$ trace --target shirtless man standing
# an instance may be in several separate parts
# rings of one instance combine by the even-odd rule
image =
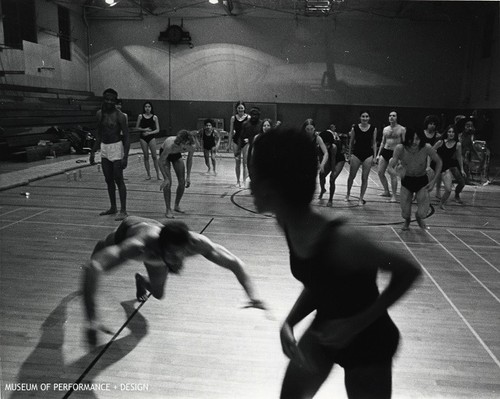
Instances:
[[[100,213],[100,215],[112,215],[117,213],[115,185],[118,189],[121,207],[120,212],[114,220],[121,221],[127,217],[126,204],[126,198],[127,194],[124,180],[123,171],[127,166],[129,150],[130,146],[128,124],[126,115],[116,108],[118,94],[114,89],[108,88],[103,93],[103,104],[101,109],[97,113],[97,117],[98,123],[96,133],[96,140],[94,146],[91,150],[89,160],[90,164],[95,164],[95,153],[100,147],[102,170],[106,181],[108,194],[111,205],[109,209]]]
[[[184,193],[184,190],[190,186],[190,177],[193,160],[193,156],[196,146],[196,139],[186,130],[180,130],[176,136],[167,137],[160,148],[160,154],[159,167],[164,179],[160,187],[160,191],[163,191],[166,208],[165,218],[174,218],[171,207],[171,195],[172,177],[170,164],[172,164],[178,181],[175,200],[174,211],[180,213],[184,213],[180,208],[180,202]],[[187,178],[186,175],[186,168],[182,156],[182,152],[188,152],[187,159]]]
[[[404,143],[396,146],[394,153],[389,163],[389,172],[392,175],[399,175],[401,179],[401,191],[400,204],[404,221],[403,230],[409,229],[413,196],[415,193],[417,204],[416,219],[419,225],[423,229],[428,229],[423,219],[427,216],[430,203],[429,191],[433,188],[437,175],[441,174],[442,162],[435,149],[425,142],[425,133],[420,129],[415,132],[409,131],[405,138]],[[428,173],[431,169],[427,168],[428,156],[436,165],[434,171],[436,173]],[[399,161],[401,161],[401,165],[397,166]]]
[[[390,125],[385,127],[383,130],[382,140],[377,157],[378,159],[378,174],[381,182],[384,189],[384,193],[380,194],[384,197],[391,197],[390,202],[397,202],[396,196],[397,190],[397,176],[389,173],[391,178],[392,198],[388,186],[388,182],[385,174],[389,162],[397,145],[404,142],[406,130],[405,128],[397,123],[397,111],[391,111],[389,115],[389,121]]]

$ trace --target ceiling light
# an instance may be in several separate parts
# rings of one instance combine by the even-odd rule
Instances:
[[[209,0],[209,3],[212,4],[218,4],[218,0]]]

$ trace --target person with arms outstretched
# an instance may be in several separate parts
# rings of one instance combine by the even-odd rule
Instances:
[[[149,293],[154,297],[160,300],[163,296],[168,273],[179,274],[183,267],[185,259],[190,256],[201,255],[215,264],[232,271],[244,289],[249,299],[248,306],[264,309],[264,302],[258,298],[252,282],[245,269],[243,261],[222,246],[213,242],[205,236],[189,230],[186,224],[180,221],[161,221],[134,216],[130,216],[123,221],[115,231],[96,244],[90,260],[84,267],[82,285],[85,313],[87,320],[86,335],[89,345],[96,345],[98,331],[107,331],[98,320],[95,299],[100,275],[116,269],[128,261],[133,260],[143,262],[147,272],[147,276],[135,273],[136,295],[138,301],[145,301]]]

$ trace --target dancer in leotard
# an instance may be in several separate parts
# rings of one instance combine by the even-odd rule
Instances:
[[[230,122],[229,137],[229,142],[234,154],[235,160],[235,171],[237,180],[236,187],[241,187],[241,182],[240,178],[241,174],[241,164],[242,160],[240,143],[239,141],[243,123],[251,117],[245,113],[246,107],[244,102],[238,101],[235,106],[236,114],[231,116]],[[243,167],[244,169],[244,179],[247,174],[247,167],[244,163]]]
[[[429,115],[425,117],[423,125],[424,127],[424,139],[425,143],[429,143],[433,147],[442,138],[438,131],[439,119],[436,115]],[[436,197],[441,198],[440,190],[441,186],[441,175],[438,175],[436,179]],[[429,165],[428,165],[431,169],[435,170],[435,163],[429,160]]]
[[[324,172],[329,159],[329,156],[327,148],[325,144],[319,134],[316,130],[316,125],[314,119],[309,118],[304,121],[302,126],[302,130],[308,135],[313,143],[317,146],[318,154],[318,169],[319,173]]]
[[[313,398],[337,363],[344,368],[346,392],[349,398],[390,398],[392,385],[392,359],[398,347],[399,332],[386,310],[409,290],[421,273],[418,266],[397,251],[387,249],[338,220],[331,220],[316,212],[310,204],[316,188],[317,166],[317,147],[305,132],[292,129],[276,128],[256,138],[250,165],[251,185],[255,205],[259,213],[275,213],[277,222],[286,235],[290,253],[291,273],[305,286],[282,326],[280,333],[282,350],[290,360],[282,385],[281,398]],[[294,326],[315,311],[315,319],[297,343],[294,332]],[[390,281],[380,294],[377,284],[377,274],[380,270],[390,272]]]
[[[260,118],[261,113],[260,108],[255,106],[251,108],[249,113],[251,117],[243,123],[239,140],[239,146],[241,150],[243,166],[243,184],[245,188],[248,188],[248,170],[249,156],[250,158],[254,138],[262,132],[262,121]]]
[[[323,140],[327,148],[329,157],[323,173],[321,171],[319,175],[321,189],[319,199],[321,199],[326,190],[325,186],[326,182],[326,178],[330,175],[329,182],[330,186],[329,197],[327,204],[328,208],[332,206],[332,202],[336,187],[335,181],[343,169],[345,162],[345,158],[343,150],[343,144],[336,130],[336,126],[332,123],[328,129],[320,133],[320,136]]]
[[[454,175],[458,177],[455,192],[455,198],[460,199],[460,194],[465,185],[465,173],[463,164],[461,144],[457,139],[455,130],[453,124],[447,127],[444,140],[439,140],[434,147],[441,158],[443,164],[441,174],[441,178],[444,185],[445,191],[440,200],[440,208],[444,210],[446,202],[451,194],[453,177]],[[452,169],[456,169],[455,173]]]
[[[215,122],[211,119],[204,119],[204,128],[199,131],[200,136],[204,155],[205,163],[208,169],[206,174],[210,174],[211,169],[210,160],[212,165],[214,175],[217,175],[216,166],[216,154],[220,145],[221,139],[219,132],[215,128]]]
[[[377,130],[374,126],[369,124],[370,119],[370,115],[369,111],[364,110],[360,112],[360,123],[353,126],[350,133],[349,151],[348,156],[350,167],[345,201],[349,201],[352,186],[355,178],[360,166],[362,165],[362,177],[359,201],[359,205],[365,205],[364,196],[367,188],[368,178],[371,168],[375,161],[376,157],[377,147],[376,142]]]
[[[152,103],[148,101],[143,104],[143,113],[138,116],[136,128],[141,131],[140,136],[140,144],[143,152],[144,164],[147,174],[147,180],[151,179],[149,156],[149,152],[153,161],[158,181],[161,180],[159,169],[157,154],[156,141],[155,137],[160,131],[158,118],[154,113]]]

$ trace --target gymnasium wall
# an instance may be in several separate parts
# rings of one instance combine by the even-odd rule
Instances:
[[[169,26],[167,18],[147,17],[142,21],[93,21],[91,27],[93,88],[97,93],[109,86],[115,87],[124,97],[162,99],[181,101],[222,101],[242,99],[251,102],[267,102],[301,104],[346,104],[454,107],[461,106],[466,95],[461,84],[466,70],[466,58],[473,43],[461,25],[451,23],[413,22],[348,13],[339,15],[336,20],[329,18],[257,18],[250,16],[184,19],[183,26],[191,34],[194,47],[174,45],[158,41],[158,34]],[[180,19],[171,19],[172,23],[180,23]]]
[[[192,36],[193,49],[186,44],[172,45],[158,40],[159,33],[168,27],[168,17],[147,16],[141,21],[92,21],[90,33],[92,48],[91,57],[93,88],[97,94],[107,87],[114,87],[123,98],[155,101],[157,112],[170,135],[181,128],[194,128],[198,117],[207,116],[225,118],[227,129],[234,101],[241,99],[249,104],[258,103],[276,104],[277,118],[288,124],[300,125],[306,117],[316,118],[320,130],[333,121],[345,132],[357,121],[360,108],[371,109],[376,126],[386,125],[388,112],[394,107],[399,111],[401,123],[419,128],[426,114],[437,113],[448,123],[459,113],[469,114],[474,108],[490,109],[499,127],[500,91],[500,56],[494,34],[490,57],[482,58],[483,26],[484,18],[493,8],[479,8],[474,15],[459,9],[451,16],[415,20],[382,17],[366,13],[348,12],[333,18],[309,18],[270,13],[266,16],[245,15],[192,18],[187,14],[170,15],[170,23],[181,25]],[[495,17],[494,32],[498,33],[498,17]]]
[[[87,39],[87,32],[82,15],[82,9],[73,5],[69,2],[65,2],[64,6],[70,10],[71,28],[71,61],[60,59],[60,50],[58,33],[58,13],[57,4],[43,0],[37,0],[35,4],[37,27],[37,43],[23,41],[23,49],[1,49],[0,54],[0,68],[6,74],[0,77],[0,83],[29,86],[89,91],[89,79]],[[1,23],[0,42],[4,44],[3,33],[3,27]]]
[[[264,116],[275,117],[287,124],[300,125],[306,117],[316,118],[320,130],[335,121],[340,131],[347,131],[358,119],[359,110],[366,107],[373,112],[373,123],[381,127],[387,122],[387,114],[394,107],[400,112],[400,123],[418,127],[427,113],[435,113],[450,121],[456,113],[470,113],[474,108],[491,110],[495,126],[500,127],[500,94],[499,7],[497,2],[475,2],[474,12],[470,12],[472,2],[453,2],[453,12],[445,15],[428,13],[419,18],[389,18],[373,14],[350,11],[326,18],[313,18],[273,12],[232,16],[221,14],[204,17],[189,15],[189,7],[160,17],[144,14],[143,20],[84,20],[81,8],[70,2],[63,2],[71,11],[72,37],[72,61],[60,60],[58,38],[53,34],[57,29],[57,6],[53,1],[37,0],[38,43],[24,42],[24,50],[2,50],[0,56],[2,70],[23,70],[25,75],[6,75],[0,79],[4,83],[92,91],[99,95],[106,87],[114,87],[129,104],[132,118],[136,117],[144,100],[153,100],[165,132],[172,134],[181,128],[195,129],[199,117],[224,118],[227,130],[234,102],[241,99],[250,104],[264,105]],[[173,45],[158,40],[159,33],[168,27],[170,17],[170,24],[182,24],[192,37],[193,48],[185,44]],[[500,136],[497,132],[493,145],[500,154]],[[490,56],[484,57],[485,43],[489,46]],[[53,70],[37,70],[41,66],[51,66]],[[485,24],[492,14],[489,30]]]

